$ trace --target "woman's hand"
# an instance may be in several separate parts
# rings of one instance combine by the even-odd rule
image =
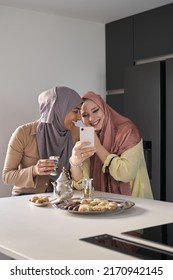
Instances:
[[[87,142],[82,142],[78,141],[73,148],[72,152],[72,156],[71,156],[70,160],[72,164],[78,166],[76,165],[81,165],[86,159],[90,157],[96,152],[96,148],[94,147],[88,147],[89,144],[90,146],[90,142],[86,141]]]
[[[99,149],[100,145],[101,147],[102,145],[98,136],[96,132],[95,131],[94,138],[94,142],[96,149]]]
[[[104,147],[101,143],[99,138],[97,134],[95,132],[95,140],[94,138],[96,150],[97,155],[100,159],[102,162],[103,163],[104,163],[108,155],[110,154]],[[110,135],[106,136],[109,137],[109,136]]]
[[[50,174],[54,168],[55,166],[54,161],[49,159],[40,159],[34,167],[33,165],[33,175],[34,177],[38,175],[50,175]]]

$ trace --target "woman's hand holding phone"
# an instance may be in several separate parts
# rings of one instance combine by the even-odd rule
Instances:
[[[96,149],[94,145],[94,128],[92,127],[81,127],[80,130],[80,141],[77,142],[73,148],[72,153],[70,160],[71,165],[73,165],[80,166],[84,161],[85,160],[93,155],[96,151]]]

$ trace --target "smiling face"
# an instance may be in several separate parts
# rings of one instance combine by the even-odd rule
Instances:
[[[65,125],[66,129],[71,130],[75,127],[75,122],[79,121],[80,119],[81,121],[81,115],[80,113],[81,105],[79,105],[67,114],[66,115],[64,119],[64,127]]]
[[[104,121],[105,115],[101,108],[94,102],[90,100],[86,100],[82,105],[81,110],[82,122],[83,122],[85,126],[93,126],[95,130],[96,131],[97,131],[101,130]]]

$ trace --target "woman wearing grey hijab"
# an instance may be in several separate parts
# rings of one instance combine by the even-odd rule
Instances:
[[[72,133],[74,130],[77,132],[75,128],[74,121],[80,120],[79,111],[82,100],[76,92],[66,87],[57,87],[42,93],[39,97],[40,111],[41,117],[41,121],[37,129],[37,140],[40,158],[48,158],[53,155],[57,155],[60,156],[59,169],[60,173],[63,166],[68,170],[70,166],[68,160],[70,157],[73,146],[75,141],[72,140],[73,134]],[[72,116],[70,122],[68,113],[70,112],[77,117]],[[69,121],[68,127],[67,128],[66,120]],[[77,136],[75,132],[73,136]]]
[[[38,99],[40,111],[40,119],[30,123],[22,125],[16,129],[12,135],[8,145],[6,156],[2,173],[2,179],[5,184],[9,185],[13,185],[12,194],[15,195],[39,193],[52,190],[51,179],[50,174],[54,168],[54,164],[52,160],[49,159],[49,156],[56,155],[60,156],[59,167],[59,173],[61,172],[62,166],[69,170],[69,159],[73,146],[79,138],[79,128],[75,126],[75,122],[81,119],[80,114],[80,108],[82,100],[78,93],[67,87],[61,86],[63,87],[56,87],[43,92],[40,94]],[[54,181],[56,178],[54,175]]]

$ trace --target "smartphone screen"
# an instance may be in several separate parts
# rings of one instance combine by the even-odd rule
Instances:
[[[85,142],[88,141],[92,143],[88,146],[92,146],[93,148],[94,144],[94,128],[92,127],[80,127],[80,140],[81,142]]]

